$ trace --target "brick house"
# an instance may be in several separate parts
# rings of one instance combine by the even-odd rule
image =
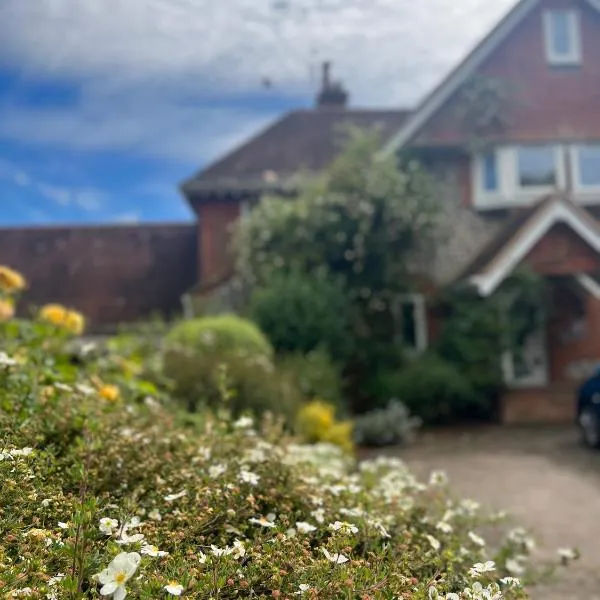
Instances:
[[[331,81],[327,67],[316,109],[292,112],[236,150],[182,184],[182,191],[199,217],[199,257],[200,291],[214,289],[231,275],[232,263],[228,248],[231,225],[265,192],[293,193],[293,174],[300,169],[318,171],[327,166],[338,152],[337,135],[341,123],[380,128],[386,155],[410,151],[420,156],[438,184],[445,231],[426,274],[437,288],[458,281],[469,281],[484,296],[490,296],[518,265],[527,264],[547,280],[555,308],[542,328],[524,342],[525,368],[517,369],[511,356],[502,357],[508,390],[503,401],[502,417],[505,422],[568,421],[574,417],[574,389],[600,360],[600,230],[600,66],[600,0],[521,0],[467,58],[412,111],[368,111],[347,108],[348,96],[340,84]],[[431,334],[426,297],[417,294],[407,300],[409,318],[413,319],[414,344],[423,348]]]

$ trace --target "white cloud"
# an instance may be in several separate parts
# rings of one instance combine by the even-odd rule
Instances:
[[[138,211],[133,211],[129,212],[123,213],[115,215],[114,222],[122,224],[136,224],[140,222],[141,218],[141,213]]]
[[[36,179],[11,161],[0,158],[0,180],[5,180],[24,188],[28,188],[48,200],[64,208],[69,207],[79,208],[87,212],[94,212],[103,208],[109,195],[100,190],[92,188],[80,188],[57,185]]]
[[[3,0],[0,9],[0,34],[3,50],[0,60],[23,69],[22,76],[77,82],[81,93],[74,107],[62,110],[13,108],[2,112],[0,136],[86,149],[129,149],[191,162],[214,156],[264,123],[268,115],[240,109],[235,100],[246,94],[289,95],[307,103],[314,93],[315,83],[308,75],[322,59],[334,60],[336,77],[342,78],[351,91],[354,105],[411,106],[480,38],[515,0],[279,0],[286,10],[273,10],[274,0]],[[260,89],[263,76],[274,81],[272,91]],[[228,108],[222,101],[229,96]]]

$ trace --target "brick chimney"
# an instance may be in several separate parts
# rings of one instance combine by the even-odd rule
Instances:
[[[322,80],[321,89],[318,94],[317,99],[317,108],[344,108],[348,105],[349,95],[341,82],[335,81],[331,81],[331,63],[327,61],[322,64]]]

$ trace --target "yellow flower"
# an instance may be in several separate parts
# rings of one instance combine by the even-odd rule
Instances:
[[[297,417],[297,426],[300,433],[310,442],[316,442],[322,440],[327,431],[335,424],[335,407],[327,403],[321,401],[315,400],[303,406],[300,410]]]
[[[99,390],[99,395],[108,402],[114,403],[118,401],[120,397],[120,391],[118,387],[113,385],[103,385]]]
[[[348,453],[352,453],[354,450],[353,433],[353,423],[350,421],[346,421],[342,422],[337,422],[324,434],[322,441],[330,443],[338,446]]]
[[[0,266],[0,289],[8,293],[12,293],[22,291],[26,286],[26,280],[20,273],[6,266]]]
[[[0,300],[0,322],[7,321],[13,318],[15,313],[14,305],[10,301],[4,300]]]
[[[64,306],[57,304],[50,304],[43,306],[38,315],[42,320],[64,329],[76,335],[82,334],[85,328],[85,320],[82,314],[76,311],[70,310]]]

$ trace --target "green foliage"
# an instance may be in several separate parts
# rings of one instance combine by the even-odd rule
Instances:
[[[348,334],[348,307],[343,287],[331,280],[295,272],[276,274],[266,285],[256,288],[252,295],[250,303],[250,316],[267,336],[278,352],[300,352],[306,354],[320,347],[326,348],[330,355],[339,358],[347,356],[350,349],[351,340]]]
[[[283,415],[289,420],[293,418],[302,400],[302,395],[288,375],[279,373],[275,368],[272,357],[273,351],[267,339],[254,324],[238,317],[228,315],[197,319],[177,324],[167,335],[164,359],[164,373],[173,383],[173,395],[178,399],[192,412],[198,411],[203,405],[214,408],[227,408],[237,415],[247,411],[258,414],[270,411]]]
[[[304,446],[287,437],[279,425],[269,418],[259,422],[204,412],[198,420],[182,419],[172,403],[158,394],[138,403],[135,391],[141,383],[122,365],[128,361],[113,351],[92,354],[73,369],[65,343],[52,328],[17,321],[0,325],[3,352],[0,362],[0,482],[0,592],[3,598],[23,597],[74,600],[98,600],[107,569],[116,557],[136,559],[118,594],[142,600],[166,598],[169,589],[191,600],[211,598],[278,598],[317,597],[323,600],[354,598],[427,600],[453,593],[466,597],[481,596],[480,585],[487,589],[484,596],[510,600],[527,597],[521,586],[499,580],[509,573],[511,558],[527,555],[532,541],[521,531],[504,532],[497,516],[488,516],[471,502],[456,500],[438,476],[423,484],[415,479],[400,460],[382,457],[358,464],[329,445]],[[98,392],[100,381],[117,386],[123,393],[112,402]],[[495,531],[489,545],[481,546],[474,534],[482,535],[492,523]],[[472,565],[495,559],[495,569],[477,574]]]
[[[481,298],[473,288],[459,287],[449,290],[439,299],[439,311],[442,327],[435,349],[441,357],[455,365],[470,383],[482,403],[487,403],[489,414],[504,387],[501,358],[504,352],[512,352],[518,361],[524,340],[543,323],[546,315],[546,294],[543,282],[538,276],[523,268],[516,271],[490,298]]]
[[[196,319],[182,322],[174,326],[167,336],[167,345],[172,346],[178,346],[197,353],[203,358],[215,353],[225,356],[241,356],[239,355],[270,358],[273,353],[271,345],[257,326],[250,321],[241,318],[234,315],[221,315]]]
[[[354,441],[360,446],[380,447],[384,446],[405,444],[413,440],[415,432],[421,424],[421,419],[417,417],[412,417],[406,405],[397,400],[393,400],[384,408],[376,409],[354,419]]]
[[[239,271],[246,281],[259,287],[268,286],[283,274],[300,273],[316,281],[323,279],[339,282],[346,296],[349,331],[353,342],[350,355],[345,361],[345,372],[353,376],[348,380],[352,390],[358,390],[372,371],[380,365],[396,365],[398,352],[393,310],[398,297],[412,288],[414,258],[427,242],[436,225],[437,205],[429,179],[413,161],[400,170],[394,157],[383,159],[378,155],[380,144],[376,134],[352,131],[346,150],[323,175],[308,182],[297,198],[270,198],[263,201],[240,223],[236,238]]]
[[[298,353],[286,355],[279,359],[277,366],[278,371],[288,375],[295,388],[301,391],[305,398],[309,400],[317,398],[323,399],[339,408],[343,406],[342,397],[342,382],[339,368],[323,349],[317,349],[305,355]]]
[[[467,418],[477,418],[486,413],[485,399],[476,394],[468,379],[451,363],[430,352],[398,371],[382,372],[379,377],[380,393],[385,393],[388,397],[400,399],[407,407],[411,413],[419,417],[427,424],[435,424],[446,423]]]

